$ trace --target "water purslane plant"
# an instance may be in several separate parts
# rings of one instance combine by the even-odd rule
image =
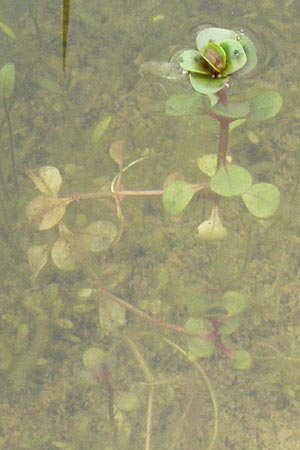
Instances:
[[[220,212],[223,198],[241,198],[247,210],[256,217],[265,219],[276,213],[280,200],[280,193],[274,185],[266,182],[255,182],[250,172],[234,162],[228,152],[229,137],[232,130],[248,121],[252,123],[273,117],[280,109],[282,102],[280,95],[273,90],[260,93],[250,100],[231,100],[229,96],[231,86],[240,77],[250,72],[257,64],[256,50],[252,41],[242,32],[219,28],[206,28],[197,34],[196,49],[186,50],[176,53],[169,63],[163,63],[171,78],[185,77],[190,89],[183,94],[171,95],[166,102],[166,113],[172,116],[197,115],[206,115],[219,123],[219,133],[218,152],[199,156],[197,164],[203,175],[203,181],[196,183],[188,182],[177,174],[171,174],[165,181],[163,188],[148,190],[137,189],[131,190],[124,187],[125,173],[146,157],[141,158],[124,165],[124,141],[119,140],[112,143],[109,154],[118,168],[109,188],[86,193],[75,193],[63,197],[59,196],[62,180],[59,170],[52,166],[44,166],[34,170],[28,170],[28,175],[40,192],[27,206],[27,216],[30,222],[37,230],[43,231],[58,227],[58,236],[51,242],[31,246],[27,252],[34,282],[50,257],[59,269],[68,271],[81,269],[93,285],[85,288],[79,293],[83,297],[95,296],[99,300],[100,316],[100,325],[105,334],[114,333],[126,325],[126,311],[145,321],[163,329],[186,336],[186,351],[172,341],[164,340],[193,362],[203,376],[210,390],[216,417],[217,409],[210,382],[196,360],[210,356],[217,351],[229,357],[236,369],[247,369],[252,362],[248,352],[228,342],[228,337],[238,329],[240,322],[239,317],[245,307],[245,299],[239,291],[228,291],[222,294],[219,301],[211,301],[202,293],[187,299],[187,315],[182,326],[167,321],[145,312],[111,292],[98,274],[90,259],[91,254],[104,251],[121,239],[125,224],[122,203],[123,199],[136,197],[161,197],[166,212],[172,216],[181,213],[197,194],[198,198],[203,194],[211,203],[211,215],[197,226],[199,238],[203,240],[217,240],[226,238],[227,230],[222,222]],[[118,225],[109,220],[97,220],[78,230],[73,231],[66,225],[65,216],[68,208],[83,201],[111,200],[115,202]],[[149,404],[153,401],[153,379],[134,343],[128,340],[127,344],[144,371],[150,387]],[[94,139],[98,138],[111,121],[106,117],[95,130]],[[147,438],[149,442],[151,432],[152,412],[149,406],[147,422]],[[99,363],[96,369],[106,373],[103,368],[104,353],[98,349]],[[215,424],[211,447],[216,438],[217,428]],[[106,382],[110,393],[110,382]]]

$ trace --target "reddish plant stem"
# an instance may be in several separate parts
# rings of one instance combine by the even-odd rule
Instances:
[[[215,118],[219,121],[220,127],[219,142],[218,151],[217,164],[217,168],[223,167],[226,168],[227,163],[226,159],[226,155],[228,146],[229,136],[229,125],[231,121],[228,117],[220,116],[219,115]],[[228,82],[222,90],[217,93],[218,98],[220,103],[225,106],[228,102],[227,94],[230,86]]]
[[[81,193],[76,193],[76,200],[88,200],[106,198],[121,198],[123,199],[127,197],[144,197],[159,196],[163,196],[164,190],[117,190],[116,192],[108,191],[102,191],[87,193],[79,194]],[[208,188],[208,183],[201,183],[193,184],[192,187],[195,193],[203,189]]]
[[[217,120],[218,120],[220,125],[219,144],[218,148],[217,165],[218,168],[222,167],[226,168],[227,163],[226,161],[226,157],[228,145],[229,137],[229,125],[231,121],[231,120],[225,117],[223,117],[219,116]]]

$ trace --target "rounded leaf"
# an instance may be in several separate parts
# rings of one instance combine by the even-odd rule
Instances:
[[[80,241],[84,247],[88,250],[92,252],[98,252],[106,250],[112,243],[116,237],[118,233],[116,227],[113,222],[107,221],[95,221],[85,228],[78,233]]]
[[[221,305],[225,308],[228,313],[229,316],[233,316],[238,314],[242,312],[245,309],[246,305],[245,299],[243,295],[240,292],[236,291],[227,291],[222,297],[222,301]]]
[[[90,372],[96,377],[100,376],[99,375],[99,371],[100,367],[104,360],[105,354],[101,349],[92,347],[84,351],[83,356],[82,358],[85,369]]]
[[[216,173],[217,169],[217,155],[215,154],[207,154],[197,159],[197,164],[200,170],[204,173],[210,177],[211,177]],[[232,160],[231,156],[226,156],[226,161],[230,164]]]
[[[110,334],[117,333],[120,327],[124,327],[126,324],[126,312],[125,308],[121,305],[115,303],[108,299],[102,299],[99,308],[99,318],[100,326],[104,334]]]
[[[190,73],[190,81],[193,88],[198,92],[202,94],[212,94],[217,92],[221,90],[225,85],[228,81],[229,77],[221,78],[213,78],[210,76],[202,74]]]
[[[247,59],[246,55],[242,46],[237,40],[232,39],[228,39],[220,44],[224,50],[226,54],[227,63],[222,75],[229,75],[234,73],[241,69],[246,63]]]
[[[258,95],[251,101],[250,106],[250,112],[249,117],[251,120],[255,120],[259,121],[266,120],[273,117],[280,111],[282,104],[282,98],[278,92],[274,91],[268,91],[262,93]]]
[[[121,392],[117,392],[114,399],[115,404],[117,408],[124,412],[129,412],[133,411],[137,408],[138,404],[138,398],[136,394],[133,392],[123,391]]]
[[[249,190],[245,192],[242,196],[242,198],[246,206],[250,213],[257,217],[262,218],[267,218],[273,215],[277,211],[280,201],[280,193],[278,189],[273,185],[269,183],[256,183],[251,186]]]
[[[209,74],[212,72],[211,71],[207,66],[206,60],[203,57],[198,51],[194,50],[185,50],[180,56],[180,65],[183,70],[190,72],[202,74]]]
[[[249,102],[229,102],[225,104],[218,102],[212,109],[212,111],[216,113],[218,115],[229,118],[236,119],[246,117],[249,113],[250,107]]]
[[[203,97],[197,93],[189,94],[176,95],[170,96],[166,102],[165,109],[167,114],[171,116],[192,115],[200,114],[199,113],[203,104]]]
[[[185,329],[188,333],[193,334],[201,334],[206,332],[207,330],[206,323],[204,319],[200,318],[192,318],[188,319],[184,326]]]
[[[220,43],[228,39],[236,39],[237,35],[237,33],[232,30],[221,28],[213,27],[209,27],[211,28],[206,28],[202,30],[197,34],[196,43],[198,49],[200,53],[204,52],[205,48],[209,42],[213,42]]]
[[[171,215],[175,215],[181,212],[188,204],[191,200],[195,192],[191,184],[182,180],[177,180],[165,187],[162,199],[164,207],[167,213]]]
[[[188,345],[188,347],[189,353],[195,357],[200,358],[207,357],[213,354],[215,350],[215,346],[214,343],[210,340],[198,337],[189,340]]]
[[[252,177],[250,173],[245,169],[239,166],[235,165],[231,165],[227,167],[221,167],[217,172],[211,179],[209,184],[212,191],[216,193],[221,196],[228,197],[241,195],[251,187],[252,181]]]
[[[204,313],[209,306],[209,302],[208,298],[205,294],[201,293],[193,295],[188,299],[187,304],[188,311],[192,314],[195,314],[200,315]]]
[[[29,177],[34,183],[35,185],[43,194],[55,196],[57,195],[60,189],[62,181],[60,173],[56,167],[50,166],[42,166],[35,172],[29,170],[27,173]]]
[[[251,40],[245,35],[243,34],[239,34],[237,38],[240,43],[241,44],[246,55],[247,60],[245,65],[240,69],[237,75],[240,76],[248,73],[256,67],[257,63],[257,54],[255,46]]]
[[[32,225],[39,230],[47,230],[51,228],[60,222],[64,215],[66,210],[67,205],[72,202],[72,198],[62,198],[42,196],[38,196],[31,201],[28,205],[26,209],[26,213],[27,217]]]
[[[252,360],[251,356],[247,351],[243,350],[237,350],[234,352],[233,361],[233,367],[239,370],[245,370],[249,368],[250,368]]]
[[[54,244],[51,251],[51,257],[55,265],[61,270],[71,271],[77,269],[78,266],[79,256],[77,252],[77,246],[75,249],[72,243],[72,239],[68,239],[65,237],[61,236]]]

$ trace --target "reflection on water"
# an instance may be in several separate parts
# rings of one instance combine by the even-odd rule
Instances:
[[[62,70],[62,8],[56,2],[0,1],[1,67],[10,62],[16,68],[14,93],[1,108],[0,253],[1,315],[0,370],[2,384],[0,448],[6,449],[140,449],[206,449],[217,431],[216,449],[257,449],[293,450],[299,447],[299,258],[299,221],[297,208],[299,193],[299,86],[298,73],[299,3],[288,0],[251,2],[223,1],[135,1],[71,2],[66,71]],[[183,48],[191,48],[200,23],[213,23],[220,27],[253,29],[260,46],[267,48],[255,72],[233,87],[233,95],[248,98],[261,89],[279,90],[285,103],[281,114],[263,125],[232,130],[230,145],[234,161],[252,168],[257,180],[273,182],[280,188],[284,201],[276,219],[254,224],[240,204],[228,208],[224,220],[231,225],[231,235],[221,244],[199,242],[194,230],[207,212],[205,202],[196,201],[186,213],[173,219],[166,217],[158,199],[127,199],[118,203],[125,218],[123,235],[118,246],[99,256],[90,252],[93,271],[60,272],[50,261],[50,250],[57,239],[57,229],[42,231],[31,229],[25,216],[25,207],[37,194],[25,171],[41,166],[56,166],[62,175],[61,196],[72,198],[72,206],[67,210],[66,227],[78,234],[98,220],[116,221],[116,205],[105,200],[87,203],[80,202],[80,193],[109,190],[111,181],[122,168],[144,156],[146,148],[148,157],[124,173],[124,183],[132,189],[160,189],[169,172],[183,172],[186,178],[199,182],[201,176],[193,162],[211,147],[215,151],[217,129],[204,117],[166,117],[163,106],[168,95],[186,87],[184,78],[170,57]],[[215,301],[227,290],[241,290],[246,298],[247,308],[232,342],[248,350],[254,359],[251,369],[242,373],[234,371],[229,361],[218,354],[200,361],[200,369],[186,358],[187,339],[170,331],[162,332],[143,316],[135,317],[134,306],[153,319],[183,327],[188,314],[187,299],[202,291]],[[94,271],[111,294],[133,306],[132,311],[112,308],[107,298],[96,298],[99,287],[93,280]],[[38,246],[40,273],[34,282],[31,276],[25,252],[33,245]],[[127,141],[123,167],[118,155],[108,155],[111,144],[119,139]],[[102,382],[98,372],[109,361],[109,390]],[[108,117],[113,118],[96,141],[91,138],[95,130]],[[13,138],[18,189],[15,182],[10,153]],[[84,356],[89,349],[97,349],[87,368]],[[165,84],[145,74],[153,71],[166,79]],[[208,374],[208,384],[201,368]],[[220,426],[216,431],[216,415]]]

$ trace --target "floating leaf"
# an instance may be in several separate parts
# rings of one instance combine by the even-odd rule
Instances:
[[[206,323],[204,319],[200,318],[192,318],[188,319],[184,326],[184,327],[188,333],[193,334],[199,334],[203,333],[207,331]]]
[[[234,352],[233,361],[233,367],[239,370],[245,370],[249,368],[250,368],[252,360],[251,356],[247,351],[243,350],[237,350]]]
[[[188,204],[191,200],[195,192],[194,188],[190,183],[183,181],[178,180],[168,185],[164,190],[163,196],[162,198],[163,204],[167,213],[171,215],[175,215],[181,212]]]
[[[104,360],[105,356],[105,354],[101,349],[92,347],[84,351],[83,356],[82,358],[85,369],[90,372],[96,377],[100,376],[99,375],[99,371],[100,367]]]
[[[98,252],[106,250],[112,243],[116,237],[118,233],[116,227],[113,222],[107,221],[95,221],[87,227],[78,233],[80,241],[84,247],[88,250],[92,252]]]
[[[41,166],[36,172],[29,170],[28,169],[27,173],[29,177],[40,191],[44,194],[48,195],[52,195],[56,196],[60,189],[62,181],[60,173],[56,167],[50,166]]]
[[[208,298],[205,294],[201,293],[193,295],[188,299],[187,304],[188,311],[192,314],[202,315],[206,310],[209,306],[209,302]]]
[[[108,127],[112,119],[112,117],[111,116],[107,116],[98,123],[93,132],[91,141],[95,144],[98,143],[98,142]]]
[[[230,317],[238,314],[240,313],[245,309],[246,305],[245,299],[243,295],[240,292],[236,291],[227,291],[222,297],[222,305],[227,311]]]
[[[240,324],[240,319],[236,316],[232,317],[230,317],[219,329],[219,333],[222,335],[229,335],[235,332],[238,328]]]
[[[0,97],[4,99],[6,99],[10,98],[13,93],[14,87],[15,72],[15,68],[14,64],[8,63],[7,62],[0,70]]]
[[[258,95],[251,101],[250,108],[250,113],[248,117],[252,120],[260,121],[262,120],[266,120],[273,117],[280,111],[282,104],[282,99],[279,93],[275,91],[268,91],[262,93]]]
[[[126,312],[124,307],[108,299],[102,299],[99,308],[99,319],[101,328],[104,334],[109,334],[118,332],[119,328],[126,326]]]
[[[121,392],[117,392],[114,399],[116,407],[122,411],[125,412],[129,412],[133,411],[137,408],[138,404],[138,399],[137,395],[133,392],[127,392],[123,391]]]
[[[120,170],[122,170],[123,165],[124,151],[126,145],[126,141],[124,140],[116,140],[111,146],[109,150],[109,154],[110,156],[113,160],[118,165]]]
[[[223,225],[219,216],[217,207],[213,207],[211,215],[209,219],[201,223],[198,227],[198,234],[200,239],[208,241],[224,239],[227,235],[227,229]]]
[[[49,249],[48,245],[32,245],[28,250],[27,255],[28,261],[32,274],[32,281],[35,281],[39,273],[45,265],[47,262],[49,255]]]
[[[204,173],[210,177],[211,177],[216,173],[217,169],[217,155],[215,154],[207,154],[200,157],[197,160],[197,164],[200,170]],[[232,160],[231,156],[226,156],[226,161],[230,164]]]
[[[213,354],[215,350],[215,346],[213,342],[210,340],[198,337],[189,340],[188,345],[189,353],[194,356],[202,358],[203,357],[207,357]]]
[[[190,81],[193,88],[198,92],[202,94],[211,94],[215,93],[219,91],[225,86],[229,79],[229,77],[223,78],[211,78],[211,77],[207,75],[201,74],[190,73]]]
[[[0,22],[0,29],[10,38],[15,41],[17,40],[16,36],[9,26],[8,26],[2,22]]]
[[[238,71],[237,75],[239,76],[244,75],[254,69],[257,64],[257,55],[255,46],[249,38],[245,35],[241,33],[241,34],[238,35],[238,39],[243,48],[246,55],[247,60],[245,65]]]
[[[216,174],[212,177],[209,184],[212,191],[216,193],[221,196],[228,197],[241,195],[242,194],[249,189],[252,183],[252,178],[250,173],[245,169],[239,166],[235,165],[231,165],[226,168],[222,167],[218,170]]]
[[[278,189],[273,185],[268,183],[256,183],[251,186],[249,190],[245,192],[242,196],[242,198],[246,206],[250,213],[257,217],[262,218],[267,218],[271,216],[275,213],[278,208],[280,201],[280,193]]]
[[[27,217],[32,225],[36,228],[40,230],[47,230],[58,224],[65,214],[66,206],[72,202],[72,198],[61,198],[42,196],[38,196],[31,201],[28,205],[26,211]]]
[[[174,95],[169,97],[166,103],[165,109],[167,114],[171,116],[194,115],[198,115],[203,105],[203,98],[200,94],[194,93],[195,94],[178,95]]]

